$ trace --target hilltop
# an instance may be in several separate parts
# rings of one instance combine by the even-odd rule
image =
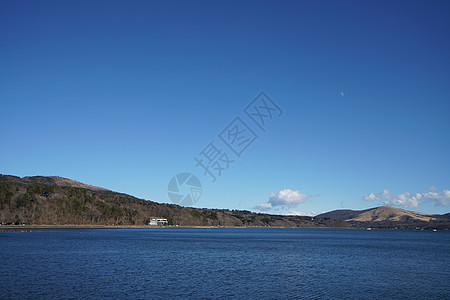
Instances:
[[[322,218],[314,218],[303,216],[284,216],[256,213],[244,210],[206,209],[193,208],[170,204],[158,203],[137,198],[129,195],[82,183],[74,180],[61,177],[51,176],[18,177],[9,175],[0,175],[0,224],[61,225],[147,225],[152,217],[167,218],[169,225],[190,226],[231,226],[235,227],[246,226],[297,227],[349,227],[345,221]]]
[[[71,179],[55,176],[28,176],[23,178],[23,181],[27,181],[36,183],[41,184],[55,186],[61,186],[81,188],[94,191],[110,191],[106,189],[99,187],[88,185]]]
[[[321,214],[316,217],[327,218],[345,221],[352,227],[361,228],[369,227],[378,228],[394,228],[405,229],[409,228],[438,229],[450,229],[450,214],[438,215],[420,213],[387,206],[382,206],[364,210],[337,210]]]

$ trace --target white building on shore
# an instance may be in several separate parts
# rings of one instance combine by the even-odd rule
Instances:
[[[152,226],[160,226],[167,225],[168,223],[167,219],[163,218],[153,218],[151,219],[150,220],[149,225]]]

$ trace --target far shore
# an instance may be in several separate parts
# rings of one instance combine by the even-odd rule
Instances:
[[[0,225],[0,232],[9,231],[23,230],[42,229],[158,229],[181,228],[340,228],[349,229],[345,227],[277,227],[273,226],[269,227],[261,226],[172,226],[161,226],[139,225]]]

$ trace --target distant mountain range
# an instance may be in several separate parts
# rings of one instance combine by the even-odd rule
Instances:
[[[0,175],[0,224],[53,225],[135,225],[143,226],[148,224],[152,218],[166,218],[169,225],[177,226],[230,226],[234,227],[253,226],[288,227],[349,227],[346,222],[339,220],[301,216],[285,216],[256,213],[244,210],[208,209],[202,209],[180,206],[172,204],[163,204],[136,198],[132,196],[85,184],[70,179],[59,177],[34,176],[21,178],[9,175]]]
[[[294,227],[387,228],[410,229],[450,229],[450,213],[442,215],[432,215],[420,213],[384,206],[360,211],[350,210],[337,210],[321,214],[315,217],[275,215],[251,212],[246,210],[204,209],[187,207],[171,204],[158,203],[136,198],[129,195],[90,185],[66,178],[53,176],[45,176],[19,177],[8,175],[0,175],[0,224],[58,225],[147,225],[152,218],[167,218],[169,225],[177,226],[223,226],[242,227],[247,226]]]
[[[337,210],[321,214],[316,217],[346,221],[351,227],[360,228],[364,228],[368,227],[375,228],[420,229],[450,229],[450,213],[442,215],[434,214],[427,214],[414,212],[392,207],[384,206],[363,210]]]

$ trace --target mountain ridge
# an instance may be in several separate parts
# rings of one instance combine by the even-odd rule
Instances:
[[[63,177],[57,176],[26,176],[21,179],[37,183],[48,184],[46,185],[64,186],[75,187],[87,189],[95,191],[110,191],[110,190],[103,188],[86,184],[80,182],[75,180]]]
[[[381,206],[363,210],[335,210],[317,215],[317,217],[335,219],[345,221],[352,227],[361,228],[365,227],[384,228],[397,228],[404,229],[409,228],[442,229],[450,229],[450,213],[439,215],[441,214],[428,214],[410,211],[398,208],[387,206]]]
[[[0,224],[77,225],[146,225],[152,217],[167,218],[170,225],[191,226],[226,226],[239,227],[246,226],[299,227],[339,227],[362,228],[371,227],[375,228],[422,229],[450,229],[450,213],[441,215],[420,213],[387,206],[383,206],[361,210],[336,210],[321,214],[314,217],[277,215],[252,212],[244,210],[213,209],[184,207],[173,204],[159,203],[141,199],[122,193],[116,192],[103,188],[86,184],[67,178],[56,176],[26,176],[22,178],[16,176],[0,174]]]
[[[169,225],[180,226],[193,226],[268,227],[348,227],[346,222],[332,219],[314,218],[303,216],[285,216],[256,213],[244,210],[213,209],[184,207],[173,204],[158,203],[138,198],[125,194],[89,185],[73,180],[62,177],[30,176],[22,178],[10,175],[0,175],[0,224],[55,225],[137,225],[141,226],[148,225],[151,218],[167,218]]]

